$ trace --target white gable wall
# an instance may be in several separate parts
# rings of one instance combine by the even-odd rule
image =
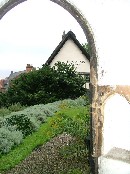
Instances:
[[[68,40],[67,40],[59,52],[55,57],[50,64],[51,67],[55,65],[54,64],[58,61],[65,62],[65,64],[68,60],[68,63],[73,63],[77,69],[75,70],[78,72],[85,72],[90,73],[90,64],[88,60],[84,54],[82,54],[82,53],[78,46],[70,39]]]

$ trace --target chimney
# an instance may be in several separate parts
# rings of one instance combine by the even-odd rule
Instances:
[[[29,64],[27,64],[26,69],[26,71],[27,73],[33,70],[33,66]]]
[[[62,38],[63,40],[65,36],[65,34],[66,36],[65,31],[63,31]]]
[[[4,84],[5,80],[3,79],[1,79],[0,82],[0,87],[1,89],[4,88]]]

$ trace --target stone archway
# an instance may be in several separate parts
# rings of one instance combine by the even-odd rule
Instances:
[[[50,1],[55,3],[62,7],[70,13],[76,20],[79,24],[83,30],[87,40],[90,46],[90,68],[90,80],[91,98],[92,107],[91,110],[91,127],[95,127],[97,115],[95,118],[96,111],[96,107],[97,107],[96,103],[97,95],[97,81],[98,77],[97,70],[97,56],[95,44],[93,33],[89,24],[85,17],[82,14],[79,9],[68,0],[50,0]],[[28,0],[3,0],[3,5],[1,5],[0,10],[0,18],[1,20],[3,16],[13,8],[21,3],[22,3]],[[98,134],[96,129],[92,129],[94,130],[91,130],[91,154],[95,154],[92,156],[97,157],[97,147],[96,147],[98,143],[97,138]],[[96,158],[95,158],[96,160],[98,159]]]
[[[104,120],[103,133],[102,152],[103,155],[107,154],[112,148],[121,148],[130,151],[130,141],[128,137],[129,137],[130,131],[130,126],[129,128],[130,123],[130,119],[129,115],[130,111],[130,105],[124,96],[121,95],[117,93],[116,93],[113,95],[109,96],[106,100],[104,104]]]
[[[113,91],[108,96],[104,98],[103,115],[104,119],[103,117],[102,137],[102,141],[101,152],[98,161],[99,169],[99,173],[102,174],[108,174],[113,173],[115,174],[130,173],[130,163],[129,159],[130,153],[130,141],[129,137],[130,131],[130,119],[129,115],[130,111],[130,105],[128,101],[126,96],[116,92],[114,94]]]

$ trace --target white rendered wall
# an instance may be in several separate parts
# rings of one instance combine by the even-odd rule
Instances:
[[[54,65],[57,61],[66,62],[68,61],[68,63],[73,63],[75,65],[77,73],[78,72],[86,72],[90,73],[90,64],[88,60],[86,58],[84,54],[83,55],[81,51],[77,45],[71,40],[67,40],[64,45],[59,52],[55,57],[51,63],[50,65],[53,66],[54,66]]]
[[[130,174],[130,157],[129,159],[130,149],[130,105],[125,98],[119,95],[120,94],[116,94],[107,99],[107,100],[105,104],[104,111],[104,116],[103,133],[103,137],[102,152],[102,156],[100,156],[98,160],[99,168],[99,174]],[[111,155],[109,155],[111,151],[112,151]]]
[[[98,83],[100,85],[126,85],[130,84],[130,78],[128,78],[130,71],[129,64],[130,66],[130,17],[130,1],[128,0],[79,0],[70,0],[76,5],[80,8],[83,13],[90,24],[93,32],[96,43],[96,45],[98,53],[98,72],[99,76]],[[103,71],[103,75],[102,77],[102,73]]]
[[[130,164],[126,163],[125,163],[121,161],[110,159],[108,159],[102,156],[103,157],[101,157],[98,159],[99,163],[99,168],[98,173],[101,174],[130,174]]]
[[[119,95],[120,94],[114,94],[116,95],[109,97],[111,98],[107,99],[104,109],[104,123],[103,128],[104,126],[103,135],[103,142],[102,153],[103,155],[108,153],[113,147],[116,147],[128,150],[130,151],[130,137],[129,139],[130,131],[130,105],[125,98]]]

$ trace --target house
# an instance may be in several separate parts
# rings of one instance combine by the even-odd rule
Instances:
[[[6,81],[5,83],[6,80],[5,79],[1,79],[0,82],[0,92],[4,92],[5,91],[5,87]]]
[[[63,31],[62,40],[59,44],[55,49],[51,55],[48,59],[45,64],[50,65],[52,67],[53,67],[55,63],[59,61],[61,62],[70,63],[74,64],[75,67],[77,72],[83,76],[85,76],[83,77],[89,76],[90,72],[90,56],[76,38],[75,34],[71,31],[69,31],[66,35]],[[89,88],[89,82],[84,86],[87,88]]]
[[[28,64],[26,66],[26,70],[15,72],[11,71],[11,73],[8,78],[9,82],[10,81],[16,78],[20,75],[24,73],[27,73],[33,70],[34,68],[32,65]]]
[[[10,86],[11,80],[18,78],[21,74],[30,72],[31,71],[36,69],[31,65],[29,64],[26,65],[26,70],[15,72],[11,71],[10,75],[9,76],[9,77],[4,78],[6,79],[1,79],[0,82],[0,92],[5,92],[8,88]]]

